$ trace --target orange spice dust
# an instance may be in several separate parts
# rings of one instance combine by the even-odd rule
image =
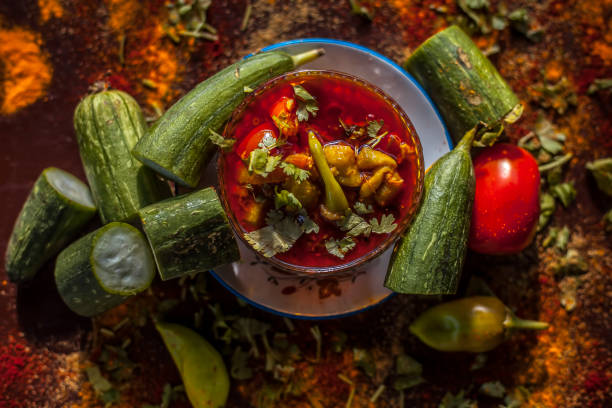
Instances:
[[[20,28],[0,29],[0,61],[4,71],[2,76],[4,80],[0,83],[1,95],[0,114],[5,115],[12,114],[36,101],[44,95],[52,77],[52,69],[45,52],[41,48],[41,35]]]
[[[38,4],[40,15],[40,19],[43,24],[48,22],[51,18],[59,18],[57,19],[63,18],[64,10],[59,0],[38,0]]]
[[[181,55],[180,50],[167,38],[163,28],[167,17],[165,7],[154,13],[146,3],[135,1],[104,0],[109,14],[108,25],[110,29],[117,37],[118,50],[122,41],[124,45],[123,55],[117,58],[118,64],[123,58],[123,65],[119,64],[116,72],[129,82],[131,89],[137,90],[145,96],[138,98],[146,111],[151,113],[158,108],[163,110],[179,93],[172,87],[180,81],[185,63],[180,63],[180,59],[187,56]],[[132,27],[142,27],[135,32]],[[144,80],[150,85],[145,87]]]

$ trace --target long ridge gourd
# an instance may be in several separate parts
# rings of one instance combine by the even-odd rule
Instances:
[[[139,215],[142,227],[151,246],[161,279],[166,280],[200,272],[205,272],[215,267],[239,260],[240,256],[237,244],[229,222],[214,188],[210,187],[180,196],[175,197],[150,205],[139,210]]]
[[[427,295],[454,294],[457,290],[467,246],[475,187],[475,177],[470,152],[472,143],[481,126],[481,124],[468,132],[456,147],[436,161],[426,173],[424,183],[424,193],[422,202],[409,229],[395,245],[389,265],[384,285],[395,292],[406,294],[422,294]]]
[[[66,171],[53,167],[48,167],[42,172],[36,181],[18,216],[8,243],[5,258],[5,269],[10,280],[15,283],[21,283],[32,279],[43,264],[57,254],[92,218],[97,211],[88,187],[76,177]]]
[[[147,130],[143,114],[137,102],[129,95],[122,91],[110,90],[89,95],[82,99],[75,110],[74,123],[81,158],[94,199],[99,209],[101,219],[103,223],[127,220],[135,216],[137,209],[170,196],[169,186],[157,177],[153,171],[144,166],[131,155],[131,150]]]
[[[76,241],[61,252],[56,260],[55,273],[55,282],[60,295],[68,307],[79,315],[90,317],[104,312],[120,304],[129,297],[142,291],[149,287],[155,275],[155,266],[151,252],[146,239],[138,229],[126,223],[112,222],[96,230]]]
[[[451,26],[429,38],[415,50],[405,63],[404,67],[423,87],[434,102],[439,110],[455,143],[461,139],[463,135],[482,121],[490,125],[500,124],[507,115],[520,106],[519,100],[495,67],[467,35],[458,26]]]
[[[209,138],[212,131],[219,132],[234,110],[245,98],[245,88],[254,88],[269,79],[287,72],[323,54],[322,49],[315,49],[293,56],[280,51],[263,52],[252,56],[227,67],[199,84],[168,109],[151,128],[145,137],[140,140],[133,151],[134,156],[161,175],[182,185],[194,188],[198,184],[202,167],[211,160],[216,148]]]

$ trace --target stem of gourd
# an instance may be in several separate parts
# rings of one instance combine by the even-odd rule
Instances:
[[[319,48],[311,50],[295,55],[291,56],[295,67],[302,65],[311,61],[325,54],[324,48]]]

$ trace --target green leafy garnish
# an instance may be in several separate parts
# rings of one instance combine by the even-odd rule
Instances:
[[[310,114],[314,117],[317,115],[319,108],[316,100],[306,89],[299,85],[293,85],[294,92],[297,99],[298,104],[297,108],[297,112],[298,121],[302,122],[308,120]]]
[[[612,197],[612,158],[602,158],[592,162],[588,162],[585,166],[592,174],[596,181],[598,188],[603,192]]]
[[[274,171],[281,161],[281,155],[270,155],[268,149],[264,148],[257,148],[250,152],[249,159],[248,172],[255,173],[264,177],[268,176],[272,171]]]
[[[494,398],[503,398],[506,393],[506,388],[502,385],[500,381],[491,382],[483,383],[479,389],[479,393]]]
[[[372,231],[372,227],[368,222],[358,215],[352,212],[350,212],[347,216],[343,217],[337,224],[341,230],[347,232],[348,237],[356,237],[360,235],[369,236]]]
[[[285,162],[280,162],[280,166],[283,170],[285,174],[291,177],[295,180],[299,182],[305,181],[310,175],[309,171],[302,169],[298,167],[293,164]]]
[[[391,214],[385,215],[381,217],[380,223],[376,218],[370,219],[371,230],[373,233],[380,234],[389,233],[395,230],[397,227],[394,216]]]
[[[255,250],[260,252],[266,257],[271,257],[279,253],[287,252],[295,243],[303,233],[317,233],[319,230],[319,226],[307,216],[306,212],[302,210],[294,216],[285,215],[280,211],[276,210],[272,210],[267,213],[266,222],[267,226],[262,228],[245,234],[246,240],[252,245]]]
[[[590,95],[597,92],[598,91],[607,89],[612,88],[612,78],[598,78],[593,81],[589,86],[586,93]]]
[[[448,391],[445,395],[437,408],[478,408],[478,403],[470,399],[464,397],[464,391],[462,390],[456,395],[454,395]]]
[[[411,357],[405,354],[401,354],[397,356],[396,363],[396,372],[397,376],[392,386],[398,391],[410,388],[422,383],[424,381],[422,377],[422,365],[417,361]]]
[[[540,214],[538,224],[538,231],[540,231],[546,227],[556,208],[556,206],[554,198],[551,194],[547,193],[542,193],[540,196]]]
[[[577,194],[575,189],[572,183],[563,183],[555,185],[551,188],[551,192],[554,197],[560,200],[564,207],[567,208],[574,200]]]
[[[378,134],[378,133],[384,124],[384,123],[383,119],[379,121],[370,121],[368,122],[367,131],[368,135],[372,138],[375,138]]]
[[[376,367],[374,359],[370,353],[366,349],[354,348],[353,351],[353,361],[355,366],[359,367],[370,377],[374,377],[376,371]]]
[[[290,212],[294,212],[302,208],[302,204],[300,202],[295,196],[295,195],[288,191],[283,189],[280,192],[276,191],[274,199],[275,209],[279,210],[284,207]]]
[[[209,128],[210,134],[209,138],[211,142],[221,148],[223,151],[228,152],[230,151],[236,142],[236,139],[226,138]]]
[[[353,207],[354,211],[360,215],[365,215],[374,212],[374,210],[371,204],[366,204],[359,201],[356,201]]]
[[[338,257],[339,258],[343,259],[346,253],[353,249],[356,245],[352,238],[348,237],[345,237],[340,240],[337,240],[333,238],[328,239],[325,243],[326,248],[329,253]]]

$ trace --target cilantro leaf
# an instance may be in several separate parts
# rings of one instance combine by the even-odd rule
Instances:
[[[346,253],[353,249],[356,245],[352,238],[348,237],[345,237],[340,240],[337,240],[333,238],[328,239],[325,243],[326,248],[329,253],[343,259]]]
[[[378,134],[378,133],[384,124],[384,123],[383,119],[379,121],[370,121],[368,122],[367,131],[368,135],[372,138],[375,138]]]
[[[210,134],[209,139],[212,143],[216,145],[226,152],[230,151],[236,142],[236,139],[226,138],[209,128]]]
[[[302,122],[308,120],[310,114],[314,117],[317,115],[319,108],[316,100],[306,89],[299,85],[293,85],[294,92],[297,99],[298,105],[296,113],[297,113],[298,121]]]
[[[295,196],[295,195],[287,190],[284,189],[277,193],[276,191],[274,199],[275,209],[279,209],[283,207],[290,211],[295,211],[302,208],[302,204]]]
[[[267,226],[262,228],[245,234],[245,238],[253,247],[257,251],[261,253],[266,257],[271,257],[279,253],[288,251],[300,237],[304,233],[319,232],[319,226],[310,219],[302,209],[295,217],[287,216],[278,210],[272,210],[267,213],[266,220]]]
[[[356,213],[360,215],[365,215],[374,212],[372,205],[363,203],[359,201],[355,202],[355,203],[353,207]]]
[[[350,212],[347,216],[343,217],[338,223],[338,225],[341,230],[347,232],[348,237],[356,237],[360,235],[369,236],[372,231],[372,226],[360,216],[352,212]]]
[[[306,170],[302,169],[298,167],[293,164],[285,162],[280,162],[280,166],[283,170],[285,174],[291,177],[295,180],[299,182],[305,181],[310,176],[310,172]]]
[[[298,216],[297,220],[301,225],[302,230],[306,233],[318,233],[319,231],[319,227],[311,218],[307,216],[306,212],[303,209]]]
[[[281,161],[281,156],[277,155],[271,156],[266,148],[257,148],[250,152],[249,159],[249,163],[248,168],[249,172],[258,174],[264,177],[268,176],[272,171],[274,171]]]
[[[371,231],[377,234],[389,233],[393,231],[397,228],[397,224],[394,221],[396,220],[392,214],[382,215],[380,223],[376,218],[370,219]]]
[[[572,182],[565,182],[567,183],[558,184],[552,187],[550,191],[554,197],[561,201],[561,202],[566,209],[574,200],[577,194]]]

